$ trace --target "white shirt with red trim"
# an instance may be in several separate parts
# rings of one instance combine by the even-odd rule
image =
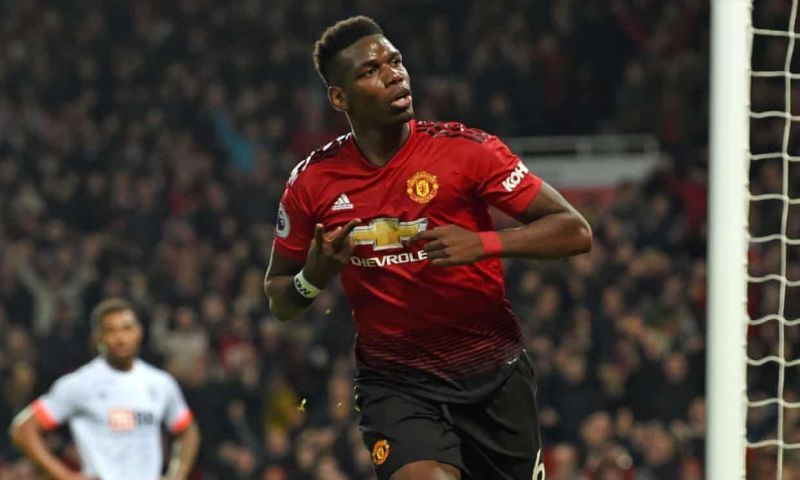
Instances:
[[[131,371],[114,370],[103,358],[98,357],[79,369],[58,379],[47,393],[33,403],[35,417],[45,428],[54,428],[63,423],[68,423],[82,460],[82,473],[88,477],[97,477],[104,480],[155,480],[161,477],[163,461],[161,438],[162,423],[175,433],[179,433],[190,425],[193,418],[176,381],[167,373],[141,360],[136,360]]]

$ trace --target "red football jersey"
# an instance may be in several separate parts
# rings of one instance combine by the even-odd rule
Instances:
[[[491,371],[515,359],[522,351],[522,332],[505,294],[501,260],[487,259],[468,266],[433,267],[420,245],[406,246],[405,241],[420,231],[451,223],[475,231],[494,230],[489,206],[494,206],[516,218],[533,201],[542,183],[501,140],[482,131],[454,123],[410,121],[411,133],[405,144],[382,168],[373,165],[361,154],[350,133],[317,150],[297,166],[288,181],[279,210],[274,247],[279,254],[303,262],[317,222],[322,223],[327,231],[358,217],[362,222],[351,234],[356,245],[351,261],[341,272],[341,280],[352,307],[356,328],[356,357],[358,366],[396,378],[414,378],[420,373],[453,386],[461,379]]]

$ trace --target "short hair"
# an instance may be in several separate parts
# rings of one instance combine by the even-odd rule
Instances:
[[[97,331],[102,325],[103,318],[110,314],[129,310],[133,312],[133,307],[127,300],[120,298],[109,298],[102,301],[94,307],[90,315],[91,327],[93,331]]]
[[[326,84],[330,86],[331,76],[330,68],[334,57],[341,51],[364,37],[377,34],[383,35],[383,30],[373,19],[360,15],[342,20],[327,28],[315,45],[313,55],[315,69]]]

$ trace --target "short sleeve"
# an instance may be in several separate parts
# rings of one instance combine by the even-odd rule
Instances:
[[[38,399],[33,402],[32,406],[34,415],[42,426],[47,429],[52,429],[57,427],[69,419],[75,412],[80,402],[79,396],[80,392],[79,387],[75,377],[69,376],[65,376],[55,382],[49,391]]]
[[[311,211],[305,205],[300,197],[299,186],[290,180],[281,198],[278,209],[273,248],[281,254],[294,260],[301,261],[305,260],[310,242],[313,236],[314,223]]]
[[[492,136],[482,145],[482,152],[476,157],[474,174],[477,182],[477,195],[491,205],[514,217],[518,217],[536,197],[542,185],[542,180],[531,172],[518,156],[513,153],[499,138]]]
[[[186,402],[178,384],[171,376],[166,376],[166,389],[164,422],[172,433],[179,433],[186,429],[192,422],[194,418],[192,413]]]

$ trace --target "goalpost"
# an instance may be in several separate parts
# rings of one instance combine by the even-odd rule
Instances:
[[[748,201],[749,100],[750,30],[751,0],[713,0],[711,22],[711,78],[709,201],[707,377],[706,388],[707,408],[706,479],[743,479],[745,470],[746,374],[746,339],[747,321],[746,304],[747,272],[746,255],[748,243],[747,223]]]
[[[800,289],[800,279],[788,277],[797,260],[789,254],[800,245],[795,227],[790,227],[790,209],[799,205],[796,169],[800,167],[796,134],[792,136],[792,122],[800,122],[800,115],[792,111],[792,82],[800,80],[800,62],[796,61],[792,72],[794,56],[800,58],[800,45],[796,53],[798,0],[771,2],[759,0],[712,0],[711,37],[711,80],[708,273],[707,414],[706,479],[745,479],[745,457],[748,450],[760,458],[766,458],[770,468],[753,474],[783,480],[788,471],[787,452],[800,449],[797,435],[786,436],[791,426],[786,413],[796,414],[800,404],[787,379],[800,367],[792,342],[797,343],[799,318],[787,319],[788,305]],[[749,186],[750,170],[769,166],[781,187],[770,189],[760,185]],[[770,265],[748,269],[749,249],[781,257]],[[770,289],[770,303],[762,299],[748,309],[748,285],[765,292]],[[771,385],[768,391],[748,392],[748,381],[767,379]],[[766,132],[766,142],[761,134],[758,151],[751,151],[751,132]],[[760,432],[747,432],[748,414],[761,422]],[[749,230],[748,209],[754,208],[754,230]],[[759,81],[760,95],[751,97],[751,90]],[[759,336],[764,329],[770,329],[768,343]],[[758,217],[768,211],[772,224]],[[775,122],[763,130],[759,122]],[[780,94],[762,95],[766,90]],[[760,7],[768,10],[762,17]],[[759,25],[763,16],[767,24]]]

